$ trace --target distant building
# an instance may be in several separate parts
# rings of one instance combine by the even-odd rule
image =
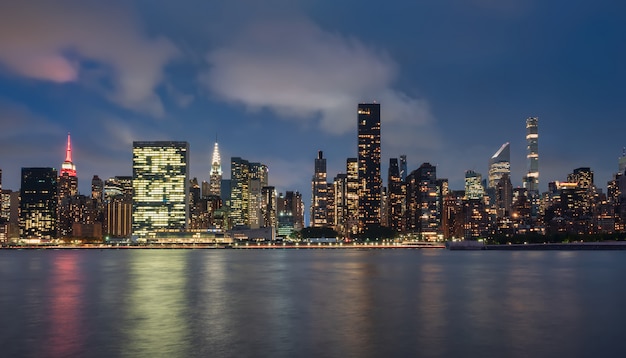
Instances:
[[[134,235],[141,239],[154,238],[156,231],[175,230],[186,230],[188,221],[189,211],[187,197],[189,182],[189,146],[187,142],[171,141],[133,142],[133,213],[132,230]]]
[[[258,228],[261,226],[262,218],[261,208],[262,204],[262,195],[261,190],[264,186],[268,186],[268,177],[269,171],[266,165],[259,163],[250,162],[239,157],[231,157],[231,164],[230,195],[230,218],[232,226],[245,226],[251,228]]]
[[[417,234],[423,239],[431,241],[436,241],[441,230],[440,223],[440,198],[438,198],[438,184],[436,176],[436,167],[428,163],[423,163],[419,168],[413,171],[407,176],[406,185],[405,231],[408,233]]]
[[[401,232],[403,229],[402,220],[403,216],[404,188],[400,167],[397,158],[390,158],[387,183],[387,197],[388,203],[387,207],[388,225],[390,228],[397,232]]]
[[[20,238],[25,239],[51,240],[56,238],[57,232],[57,198],[58,182],[56,169],[50,168],[22,168],[21,177],[21,195],[19,220],[20,228]]]
[[[489,163],[488,184],[488,188],[495,188],[498,182],[502,176],[506,174],[510,176],[511,171],[510,164],[510,145],[508,142],[503,144],[497,152],[490,158]]]
[[[526,130],[527,152],[527,159],[528,171],[523,181],[525,187],[529,193],[538,193],[539,189],[539,165],[538,142],[538,117],[529,117],[526,121]]]
[[[360,188],[359,199],[359,226],[361,230],[371,227],[379,226],[381,222],[381,197],[382,189],[381,166],[381,127],[380,104],[376,103],[362,103],[358,105],[358,175]]]
[[[358,158],[347,158],[346,165],[346,203],[345,232],[346,236],[350,236],[359,232],[359,193],[360,187],[358,165]]]
[[[482,182],[482,175],[472,170],[467,170],[465,173],[465,195],[467,199],[473,199],[482,200],[485,194],[485,191]]]
[[[221,163],[221,159],[217,141],[214,145],[214,148],[212,157],[210,177],[209,188],[209,195],[221,196],[222,172]]]
[[[59,237],[72,237],[72,224],[74,220],[71,215],[70,202],[72,197],[78,194],[78,190],[77,173],[76,168],[72,160],[72,151],[70,134],[68,132],[65,160],[62,164],[60,175],[58,181],[58,214],[57,233]]]
[[[328,223],[328,211],[327,202],[329,198],[328,191],[328,187],[326,167],[326,160],[323,156],[323,152],[318,150],[318,157],[315,159],[314,172],[311,183],[312,187],[311,206],[310,215],[311,220],[310,225],[312,227],[324,227],[332,223]]]
[[[103,233],[105,237],[114,238],[130,238],[132,231],[132,195],[133,189],[131,176],[116,176],[105,181],[104,188],[104,204],[105,202],[104,214]]]

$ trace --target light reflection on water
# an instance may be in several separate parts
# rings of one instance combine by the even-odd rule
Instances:
[[[101,357],[262,357],[369,357],[404,356],[453,357],[463,356],[510,357],[598,356],[626,356],[619,332],[626,321],[624,274],[626,270],[626,252],[519,251],[513,252],[453,252],[442,250],[117,250],[91,251],[75,250],[0,251],[0,345],[2,357],[57,357],[78,356]]]

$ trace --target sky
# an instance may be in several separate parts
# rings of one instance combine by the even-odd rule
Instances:
[[[220,148],[225,179],[229,177],[230,157],[236,156],[269,166],[269,181],[279,192],[300,190],[308,206],[315,160],[320,149],[327,159],[329,180],[345,170],[346,158],[357,156],[357,104],[376,101],[381,104],[382,172],[385,183],[389,158],[406,154],[409,172],[426,162],[436,165],[438,178],[448,178],[451,189],[461,190],[466,169],[487,175],[488,160],[504,142],[511,142],[512,185],[520,187],[526,170],[525,120],[530,116],[539,117],[539,163],[541,192],[547,190],[548,181],[564,181],[573,168],[589,167],[595,172],[595,184],[604,190],[617,169],[617,160],[626,144],[626,3],[619,1],[452,0],[430,1],[355,1],[271,0],[267,1],[143,0],[25,0],[0,3],[0,165],[3,189],[19,190],[21,167],[60,167],[64,159],[67,132],[71,133],[80,191],[88,195],[93,174],[103,178],[132,174],[132,142],[136,140],[181,140],[190,142],[190,175],[208,181],[212,150],[216,137]]]

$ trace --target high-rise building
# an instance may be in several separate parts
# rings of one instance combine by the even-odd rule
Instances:
[[[510,175],[511,170],[510,167],[510,147],[509,142],[503,144],[495,154],[490,158],[489,163],[488,184],[488,188],[495,188],[495,187],[500,179],[504,174]]]
[[[132,195],[133,189],[131,176],[116,176],[105,181],[104,188],[104,204],[105,202],[104,215],[103,232],[105,237],[122,238],[128,238],[131,236],[132,222]]]
[[[177,141],[135,141],[133,145],[133,213],[132,227],[133,235],[143,239],[154,237],[156,232],[161,231],[186,230],[189,217],[188,197],[189,175],[189,146],[187,142]]]
[[[626,148],[624,148],[622,154],[623,155],[618,158],[618,173],[624,174],[626,171]]]
[[[328,210],[327,206],[328,196],[328,188],[326,166],[326,160],[323,156],[323,152],[319,150],[314,166],[314,174],[312,178],[312,189],[310,218],[310,226],[315,227],[323,227],[333,223],[328,223]]]
[[[20,228],[20,236],[24,239],[33,239],[48,240],[55,239],[57,234],[57,198],[58,182],[56,169],[50,168],[22,168],[21,177],[21,195],[19,220]]]
[[[467,170],[465,173],[465,197],[468,199],[483,199],[485,192],[482,182],[482,175],[472,170]]]
[[[397,158],[390,158],[388,173],[388,178],[387,182],[388,188],[387,192],[388,202],[387,208],[388,212],[388,223],[390,228],[397,232],[401,232],[403,227],[402,223],[403,213],[403,205],[404,200],[403,189],[403,182],[401,178],[401,172]]]
[[[528,171],[523,181],[525,187],[530,195],[537,195],[539,188],[539,165],[538,142],[538,117],[529,117],[526,121],[526,130],[527,152],[527,159]]]
[[[381,166],[381,134],[380,111],[380,104],[376,103],[360,103],[358,107],[358,174],[360,188],[359,201],[359,226],[361,230],[380,225],[381,219],[381,195],[382,189]]]
[[[277,211],[276,192],[275,187],[271,186],[265,186],[261,188],[262,204],[261,212],[262,214],[262,220],[261,227],[268,227],[277,228],[277,217],[276,213]]]
[[[359,230],[359,223],[358,219],[359,211],[359,189],[360,185],[358,175],[358,162],[357,158],[347,158],[346,165],[346,211],[345,234],[349,236],[354,234],[358,234]]]
[[[496,185],[495,192],[495,200],[496,214],[498,218],[508,217],[510,215],[513,196],[513,187],[510,178],[509,174],[504,173],[498,181]]]
[[[249,212],[248,208],[249,202],[249,162],[239,157],[231,157],[231,173],[230,186],[231,190],[230,201],[230,215],[232,226],[244,226],[248,224],[248,218]]]
[[[406,181],[406,178],[408,174],[407,163],[407,156],[403,154],[404,155],[400,155],[399,168],[401,181],[404,182]]]
[[[76,168],[72,160],[72,150],[70,132],[67,136],[67,141],[65,159],[61,166],[61,171],[58,180],[58,211],[57,216],[58,220],[57,227],[59,237],[68,237],[72,236],[72,224],[74,220],[72,217],[72,211],[70,208],[71,197],[78,195],[78,188]]]
[[[231,157],[231,164],[230,195],[230,217],[232,226],[246,226],[252,228],[259,228],[263,220],[262,215],[262,205],[263,201],[262,192],[262,188],[268,185],[268,181],[269,171],[267,166],[261,163],[252,163],[239,157]]]
[[[221,159],[217,141],[214,145],[214,148],[212,158],[211,170],[210,175],[209,194],[212,195],[220,196],[221,194],[222,171],[221,164]]]
[[[413,171],[407,176],[406,187],[405,231],[417,234],[423,239],[432,241],[437,240],[440,232],[440,220],[438,191],[442,191],[437,187],[442,185],[437,181],[436,174],[436,167],[428,163],[423,163],[419,168]]]
[[[262,188],[268,186],[268,181],[269,171],[267,166],[261,163],[255,162],[253,163],[249,163],[249,186],[248,184],[249,194],[248,198],[249,202],[248,207],[249,212],[247,225],[251,228],[254,229],[262,227],[263,223],[263,197]]]

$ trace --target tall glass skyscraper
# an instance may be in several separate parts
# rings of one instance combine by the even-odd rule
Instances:
[[[21,194],[19,220],[21,238],[26,239],[33,239],[48,240],[55,239],[57,234],[57,173],[56,169],[50,168],[22,168],[21,177]]]
[[[312,191],[310,215],[311,219],[311,227],[323,227],[329,224],[327,216],[328,212],[327,204],[328,196],[327,169],[326,164],[326,160],[323,156],[323,152],[320,150],[314,164],[314,174],[312,180]]]
[[[511,170],[510,167],[510,146],[509,142],[503,144],[497,152],[490,158],[489,163],[488,184],[488,188],[495,188],[497,184],[500,179],[505,174],[510,175]]]
[[[133,142],[133,208],[132,231],[134,236],[143,239],[154,237],[157,231],[186,230],[189,216],[189,210],[187,196],[189,189],[189,146],[187,142],[176,141]]]
[[[538,193],[539,189],[539,166],[538,143],[538,117],[529,117],[526,121],[527,156],[528,172],[524,179],[524,186],[528,191],[529,195],[533,193]]]
[[[358,105],[358,176],[360,188],[359,201],[359,226],[362,230],[372,226],[376,226],[380,225],[381,219],[381,193],[382,189],[381,166],[381,135],[380,112],[380,104],[376,103],[362,103]]]

